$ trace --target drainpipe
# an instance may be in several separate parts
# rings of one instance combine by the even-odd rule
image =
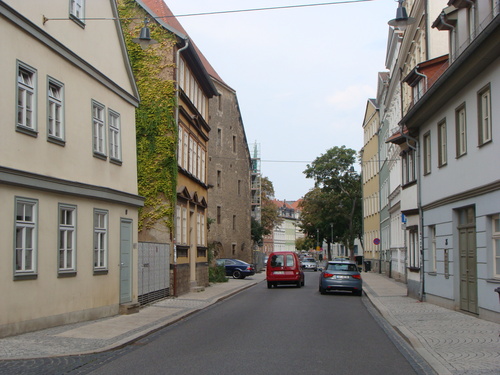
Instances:
[[[406,140],[407,146],[416,152],[417,172],[417,204],[419,216],[419,234],[420,238],[419,243],[420,269],[421,269],[420,276],[420,282],[419,301],[423,302],[425,289],[424,286],[425,281],[424,264],[423,239],[423,212],[421,202],[421,176],[420,153],[420,149],[418,140],[408,135],[403,133],[403,125],[400,125],[400,133]],[[409,141],[414,141],[416,146],[411,145]]]
[[[425,74],[418,72],[419,65],[416,65],[415,69],[415,73],[419,76],[423,77],[424,79],[425,84],[424,89],[424,93],[423,91],[422,96],[427,90],[428,81],[428,77]]]
[[[173,210],[173,234],[174,232],[173,241],[174,253],[173,276],[173,280],[174,284],[173,289],[174,290],[173,295],[177,297],[177,245],[176,241],[177,237],[177,190],[174,195]],[[179,77],[180,53],[189,47],[189,39],[188,38],[184,39],[185,43],[183,47],[177,50],[176,55],[176,67],[175,96],[176,100],[175,111],[175,123],[177,127],[177,134],[179,134],[179,89],[180,91],[179,82]],[[176,162],[178,163],[178,156],[179,150],[177,141],[176,148]],[[176,177],[177,180],[177,174]]]
[[[439,17],[442,24],[450,28],[450,33],[454,33],[455,31],[455,27],[451,24],[448,23],[444,20],[446,19],[445,14],[444,12],[441,12]],[[454,44],[450,46],[451,56],[451,60],[453,61],[455,57],[455,47],[456,41],[454,37],[450,37],[450,39],[453,43]]]

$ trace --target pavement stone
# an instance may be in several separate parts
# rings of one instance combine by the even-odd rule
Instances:
[[[88,322],[67,325],[0,339],[0,374],[17,374],[21,369],[23,374],[39,373],[40,368],[49,369],[56,365],[60,370],[64,368],[73,373],[78,369],[85,355],[90,355],[85,361],[98,364],[111,359],[102,355],[108,350],[122,347],[190,315],[238,292],[265,280],[265,273],[260,273],[242,280],[229,279],[228,283],[219,283],[211,285],[200,292],[194,292],[175,298],[166,298],[142,308],[139,313],[125,316],[121,315]],[[394,329],[437,374],[450,375],[500,375],[500,324],[480,319],[471,315],[447,309],[425,302],[421,302],[406,296],[406,285],[380,274],[368,272],[362,274],[365,294],[371,304],[381,315],[386,324]]]

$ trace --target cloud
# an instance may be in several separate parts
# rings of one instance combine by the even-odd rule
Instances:
[[[365,105],[367,98],[375,96],[374,88],[368,85],[358,85],[356,86],[350,86],[346,88],[342,91],[338,91],[334,93],[326,98],[327,103],[335,108],[335,109],[345,111],[351,111]]]

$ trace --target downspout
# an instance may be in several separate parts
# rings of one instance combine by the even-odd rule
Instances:
[[[451,56],[451,60],[452,62],[455,58],[455,47],[456,41],[454,37],[452,36],[455,31],[455,27],[451,24],[447,23],[445,20],[446,16],[444,12],[442,11],[440,14],[439,18],[443,25],[449,27],[450,31],[450,40],[453,41],[453,45],[450,45]]]
[[[423,245],[423,212],[421,202],[421,175],[420,152],[419,141],[415,138],[412,137],[407,134],[404,134],[403,125],[400,125],[400,135],[406,139],[406,143],[408,147],[415,151],[417,158],[416,157],[417,167],[417,204],[419,216],[419,238],[420,236],[419,245],[420,267],[421,270],[420,275],[420,282],[419,301],[423,302],[424,298],[424,294],[425,290],[424,286],[425,280],[424,258]],[[416,146],[411,145],[409,141],[413,141]]]
[[[424,92],[420,94],[422,94],[423,95],[427,90],[428,81],[428,77],[425,74],[418,72],[419,65],[416,65],[415,70],[414,70],[416,75],[420,76],[424,78],[425,82]]]
[[[176,190],[174,195],[173,210],[173,234],[174,232],[173,241],[174,254],[173,261],[174,259],[173,270],[173,280],[174,284],[173,289],[173,295],[177,296],[177,232],[177,173],[175,177],[176,179]],[[185,43],[183,47],[177,50],[176,55],[176,66],[175,97],[176,101],[175,110],[175,124],[177,128],[177,135],[179,135],[179,92],[180,88],[179,83],[180,72],[179,74],[180,58],[180,53],[189,47],[189,37],[183,40]],[[179,142],[177,140],[176,147],[176,162],[178,165],[179,155],[179,150],[178,146]]]

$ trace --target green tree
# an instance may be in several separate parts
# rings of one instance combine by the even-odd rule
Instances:
[[[308,221],[304,220],[304,209],[302,213],[302,219],[308,226],[307,231],[311,230],[313,225],[320,230],[320,239],[329,238],[331,242],[340,242],[349,249],[350,257],[354,260],[354,242],[356,238],[361,239],[362,223],[362,210],[361,203],[362,199],[361,178],[354,168],[356,160],[356,151],[343,146],[339,147],[335,146],[314,160],[311,165],[308,164],[305,171],[306,177],[314,179],[316,188],[305,196],[303,204],[306,209],[306,217]]]
[[[274,188],[272,182],[266,177],[261,177],[261,220],[260,224],[257,220],[252,219],[252,237],[255,242],[258,242],[262,240],[263,236],[271,234],[272,231],[276,225],[280,224],[282,220],[278,215],[278,211],[276,206],[273,202],[274,194]]]

